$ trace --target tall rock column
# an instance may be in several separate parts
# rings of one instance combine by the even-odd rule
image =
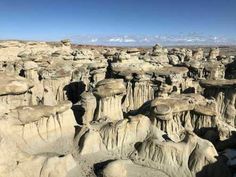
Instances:
[[[126,88],[122,79],[105,79],[99,82],[98,82],[94,91],[94,95],[97,97],[98,103],[97,109],[95,115],[95,120],[97,120],[101,118],[106,118],[112,121],[119,120],[123,119],[123,115],[121,103],[122,98],[126,92]]]
[[[48,105],[54,105],[57,103],[53,102],[47,102],[47,100],[46,98],[44,103],[44,97],[45,87],[44,89],[43,85],[39,79],[39,75],[38,72],[39,68],[37,63],[33,61],[26,61],[25,63],[24,61],[23,69],[24,73],[24,77],[34,82],[34,87],[30,90],[32,95],[31,102],[32,105],[39,105],[43,103],[43,104]]]
[[[138,77],[134,78],[131,79],[130,77],[126,76],[126,80],[127,84],[126,88],[127,92],[123,105],[123,107],[124,111],[129,112],[127,111],[135,110],[139,109],[144,103],[150,100],[154,99],[154,91],[152,87],[152,81],[147,76],[143,74],[144,75],[139,75]]]
[[[82,107],[84,110],[84,116],[83,114],[82,120],[83,124],[88,124],[93,120],[95,111],[97,105],[96,101],[96,97],[91,93],[89,92],[85,92],[81,94],[81,103]]]
[[[156,103],[154,99],[151,104],[152,104],[151,107],[150,118],[152,122],[152,124],[161,130],[167,133],[171,139],[175,141],[179,141],[181,132],[183,132],[184,128],[181,123],[181,121],[179,117],[174,117],[173,114],[173,110],[171,106],[166,103]]]
[[[205,97],[209,98],[213,98],[212,97],[216,100],[218,112],[219,112],[220,116],[221,119],[228,124],[234,126],[236,125],[236,105],[235,107],[236,101],[236,91],[235,87],[236,81],[235,79],[228,80],[220,79],[218,80],[202,80],[200,83],[200,84],[204,89],[205,87],[204,92]]]
[[[137,109],[141,106],[146,102],[150,100],[154,99],[154,91],[152,87],[152,82],[151,84],[150,78],[149,78],[144,75],[140,75],[140,76],[136,81],[134,84],[133,95],[134,110],[135,109]]]
[[[133,87],[132,80],[133,77],[130,75],[126,76],[125,77],[125,82],[127,83],[126,86],[126,96],[124,101],[122,105],[123,106],[123,110],[126,112],[127,112],[134,109],[133,91]]]

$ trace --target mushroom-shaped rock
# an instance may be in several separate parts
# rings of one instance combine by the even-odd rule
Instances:
[[[151,78],[147,75],[140,73],[141,74],[136,74],[132,80],[127,82],[127,94],[125,99],[124,104],[127,109],[126,111],[139,109],[142,105],[148,101],[152,100],[154,98],[154,94],[153,83],[151,82]]]
[[[173,91],[174,90],[176,92],[181,93],[181,90],[185,90],[187,86],[186,87],[187,83],[186,77],[187,79],[188,68],[184,67],[163,67],[155,70],[155,75],[159,77],[165,78],[165,79],[169,80],[169,85],[171,85]]]
[[[235,98],[236,94],[235,85],[236,87],[236,79],[232,79],[228,80],[224,79],[221,79],[217,80],[202,80],[201,79],[200,84],[204,89],[204,95],[207,97],[211,97],[215,98],[217,105],[219,114],[221,115],[220,118],[228,124],[235,126],[235,122],[236,122],[235,118],[236,114],[236,108],[235,104],[236,100]]]
[[[95,117],[97,119],[105,117],[107,117],[111,120],[118,120],[123,119],[123,114],[121,104],[121,100],[123,96],[126,92],[126,88],[122,79],[106,79],[98,82],[94,91],[94,95],[98,98],[98,106],[97,111]]]
[[[98,82],[94,91],[94,94],[99,97],[103,98],[104,97],[108,97],[116,95],[123,95],[125,93],[126,89],[124,83],[122,79],[105,79],[103,80]]]
[[[126,86],[127,94],[123,103],[124,109],[124,111],[136,110],[146,102],[153,99],[154,97],[154,93],[153,84],[151,80],[151,76],[155,70],[157,68],[151,64],[147,62],[139,62],[143,60],[139,60],[138,62],[134,62],[131,58],[130,63],[112,63],[111,67],[113,74],[118,76],[119,77],[124,78],[127,83]]]
[[[151,103],[150,114],[150,118],[154,126],[166,132],[172,140],[178,140],[185,128],[194,129],[197,133],[201,128],[216,127],[216,119],[217,113],[216,108],[216,104],[210,102],[202,96],[198,94],[179,94],[181,95],[176,95],[165,98],[158,98],[154,99]]]
[[[155,106],[152,111],[154,111],[152,112],[157,115],[155,116],[162,120],[170,120],[172,117],[172,110],[170,106],[166,104],[159,104]]]
[[[180,141],[179,136],[184,129],[181,124],[180,120],[174,118],[173,113],[173,107],[167,102],[163,102],[162,104],[162,101],[158,102],[155,103],[155,99],[151,104],[151,110],[150,117],[152,124],[161,130],[165,131],[169,136],[172,140],[176,141]]]

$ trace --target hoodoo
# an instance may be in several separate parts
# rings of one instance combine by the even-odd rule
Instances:
[[[100,177],[134,177],[138,176],[157,177],[225,177],[232,176],[236,151],[235,146],[236,91],[235,68],[235,57],[230,56],[216,48],[167,48],[156,45],[152,48],[137,48],[93,46],[79,46],[71,44],[69,40],[63,40],[59,43],[7,41],[0,43],[0,177],[7,177]]]

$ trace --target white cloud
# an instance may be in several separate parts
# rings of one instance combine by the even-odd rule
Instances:
[[[123,42],[123,39],[121,38],[112,38],[107,41],[111,42]]]
[[[132,42],[136,42],[136,40],[129,38],[122,40],[127,43]]]
[[[92,38],[90,41],[90,42],[95,43],[98,41],[98,38]]]
[[[221,44],[225,45],[226,44],[236,44],[236,39],[229,39],[224,37],[216,36],[212,36],[202,35],[194,33],[193,34],[191,33],[192,34],[180,35],[123,35],[105,36],[107,35],[99,36],[95,35],[91,36],[89,35],[79,36],[75,36],[71,37],[71,40],[76,43],[85,44],[91,44],[112,45],[131,45],[129,46],[136,45],[151,45],[149,46],[154,45],[158,43],[162,45],[187,45],[191,43],[193,45],[212,45],[217,44],[217,45]]]
[[[137,41],[131,38],[129,38],[126,36],[122,37],[117,37],[108,39],[109,42],[113,42],[126,43],[136,42]]]
[[[150,40],[146,37],[142,39],[141,42],[149,42]]]

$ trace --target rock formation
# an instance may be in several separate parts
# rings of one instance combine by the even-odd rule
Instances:
[[[0,177],[87,177],[134,177],[138,176],[177,177],[210,177],[233,176],[236,143],[235,128],[236,123],[235,56],[221,55],[220,48],[165,48],[157,44],[152,48],[141,48],[81,46],[71,44],[70,40],[66,39],[58,43],[36,42],[4,41],[0,42]]]
[[[98,100],[98,104],[97,111],[95,116],[95,120],[97,120],[101,118],[107,118],[110,120],[119,120],[123,119],[123,114],[121,106],[121,100],[126,91],[126,89],[124,84],[122,80],[109,79],[105,79],[97,83],[96,87],[95,88],[94,93]]]

